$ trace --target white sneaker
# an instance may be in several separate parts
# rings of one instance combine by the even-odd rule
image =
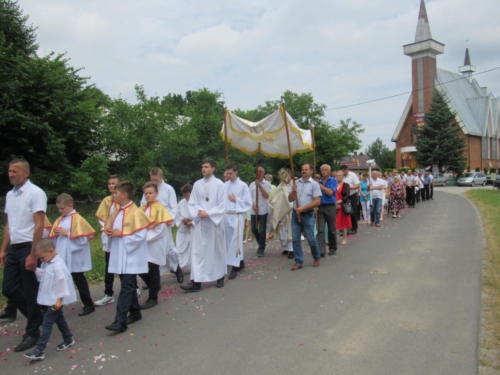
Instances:
[[[141,294],[140,288],[137,288],[136,293],[137,291],[137,293],[138,298]]]
[[[72,338],[71,342],[67,343],[64,342],[58,345],[57,344],[56,350],[59,351],[63,351],[69,348],[70,347],[74,346],[76,342],[74,342],[76,341]]]
[[[104,297],[94,302],[94,305],[98,306],[102,306],[113,303],[114,302],[114,298],[111,296],[105,295]]]

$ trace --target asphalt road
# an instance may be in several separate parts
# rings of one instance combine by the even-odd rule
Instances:
[[[67,352],[56,352],[55,347],[60,341],[60,334],[55,330],[43,362],[31,363],[20,354],[9,351],[19,340],[24,320],[0,327],[0,374],[7,374],[163,374],[253,375],[258,374],[369,374],[442,375],[475,374],[477,370],[477,341],[479,328],[481,255],[483,244],[480,222],[472,205],[465,198],[437,191],[435,201],[423,203],[404,214],[402,219],[386,218],[382,229],[361,226],[358,236],[339,249],[338,255],[324,259],[319,268],[312,268],[309,253],[303,270],[290,272],[291,261],[282,257],[274,241],[265,258],[255,258],[253,249],[247,248],[247,268],[238,279],[227,283],[223,290],[208,285],[202,293],[184,295],[170,276],[165,279],[159,306],[143,313],[143,320],[132,325],[126,333],[116,336],[111,335],[102,327],[113,320],[115,304],[110,305],[85,318],[76,317],[78,306],[65,310],[70,326],[78,339],[77,345]],[[94,288],[94,297],[100,297],[102,290]]]

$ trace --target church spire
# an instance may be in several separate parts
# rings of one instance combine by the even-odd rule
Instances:
[[[466,77],[471,78],[472,74],[476,71],[476,67],[475,66],[471,64],[471,61],[468,48],[466,48],[464,61],[464,65],[460,67],[459,68],[460,73],[461,73]]]
[[[430,27],[426,9],[425,2],[424,0],[421,0],[417,26],[415,37],[415,43],[427,40],[432,39]]]

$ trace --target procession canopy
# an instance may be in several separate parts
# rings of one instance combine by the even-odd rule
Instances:
[[[289,150],[287,140],[286,126],[288,126],[290,138],[291,153],[294,154],[313,151],[312,135],[310,130],[300,129],[294,119],[281,106],[279,109],[263,119],[257,122],[252,122],[237,116],[229,110],[225,110],[225,118],[220,135],[230,144],[235,148],[247,154],[254,154],[258,152],[268,157],[285,158],[290,158]]]

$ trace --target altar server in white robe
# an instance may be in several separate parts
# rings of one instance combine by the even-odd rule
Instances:
[[[109,238],[109,249],[110,253],[109,272],[120,275],[121,288],[117,303],[117,308],[114,322],[104,328],[117,333],[125,331],[128,325],[142,318],[137,293],[137,274],[148,273],[148,251],[147,240],[148,228],[153,224],[143,211],[139,209],[131,199],[133,195],[133,185],[128,182],[121,182],[117,186],[113,196],[115,202],[120,205],[120,209],[113,214],[108,220],[105,227],[105,231]]]
[[[189,268],[191,264],[191,254],[193,230],[193,221],[194,217],[190,214],[188,205],[193,185],[187,184],[181,187],[181,192],[183,199],[179,202],[176,220],[177,229],[176,238],[176,246],[179,258],[179,266],[184,269]]]
[[[252,204],[252,200],[247,183],[242,182],[238,176],[237,165],[231,164],[226,167],[225,174],[229,179],[225,182],[226,194],[226,214],[224,218],[224,223],[226,246],[227,265],[232,267],[228,279],[230,280],[236,278],[238,271],[244,268],[244,249],[243,242],[245,223],[245,213],[251,210]]]
[[[117,175],[111,175],[108,179],[107,185],[110,195],[106,196],[101,202],[97,210],[95,215],[101,227],[101,234],[102,248],[104,252],[105,258],[104,290],[104,296],[93,303],[97,306],[103,306],[114,302],[114,292],[113,287],[115,275],[109,272],[109,260],[110,256],[108,246],[108,237],[103,230],[108,219],[119,207],[113,199],[113,193],[117,185],[120,181],[120,177]]]
[[[175,218],[178,210],[177,197],[174,188],[164,181],[164,175],[162,169],[158,167],[150,169],[150,181],[158,186],[158,200],[167,210],[172,217]],[[179,283],[183,283],[184,277],[182,269],[179,265],[178,254],[172,232],[172,227],[168,227],[166,240],[167,252],[167,259],[165,268],[176,274],[177,280]],[[144,194],[141,200],[141,206],[147,203]]]
[[[224,183],[213,175],[216,167],[215,161],[211,159],[205,159],[201,165],[203,178],[195,183],[188,204],[190,213],[194,218],[193,240],[192,244],[191,285],[184,285],[180,287],[188,292],[200,292],[202,282],[209,282],[217,280],[217,287],[222,288],[224,284],[224,279],[227,269],[223,221],[225,212],[225,188]]]
[[[148,273],[140,275],[148,287],[149,291],[148,299],[140,308],[146,310],[158,304],[158,294],[161,288],[160,271],[160,266],[165,265],[166,261],[166,255],[167,249],[165,245],[165,238],[167,235],[167,227],[173,224],[173,219],[170,215],[165,207],[157,200],[158,192],[157,185],[151,182],[147,182],[143,187],[143,192],[146,197],[147,203],[140,207],[150,219],[152,223],[148,230],[147,240],[148,246]]]
[[[90,239],[94,238],[96,232],[90,225],[74,208],[74,201],[71,195],[64,193],[56,197],[56,205],[61,215],[55,220],[48,237],[54,242],[55,248],[61,259],[63,259],[68,269],[71,273],[73,281],[79,292],[80,298],[83,304],[83,309],[77,314],[80,316],[85,316],[95,311],[94,303],[91,297],[89,287],[84,272],[88,271],[92,269],[91,254],[89,243]]]

